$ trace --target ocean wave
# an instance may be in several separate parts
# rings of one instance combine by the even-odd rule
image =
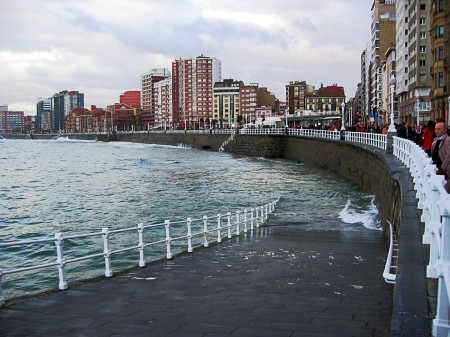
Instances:
[[[346,204],[343,210],[339,213],[339,217],[344,223],[351,224],[361,224],[365,227],[372,230],[382,230],[379,219],[379,213],[377,208],[375,204],[375,197],[371,195],[369,203],[360,202],[356,203],[349,199]]]

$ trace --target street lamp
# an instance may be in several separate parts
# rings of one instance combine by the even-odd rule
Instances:
[[[344,121],[345,105],[344,100],[341,104],[341,120],[342,120],[341,122],[342,126],[341,124],[341,129],[339,130],[344,131],[345,131]]]
[[[113,131],[113,109],[110,110],[111,114],[111,134]]]
[[[394,92],[396,84],[396,79],[393,73],[392,76],[390,78],[389,83],[391,91],[391,107],[390,120],[390,124],[388,130],[389,133],[394,132],[396,132],[396,129],[394,123]]]
[[[448,98],[447,114],[447,124],[450,124],[450,95]]]

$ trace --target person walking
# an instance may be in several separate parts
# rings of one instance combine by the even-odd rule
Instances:
[[[436,136],[433,142],[431,150],[431,157],[433,162],[438,168],[437,174],[445,176],[446,181],[446,185],[445,187],[447,192],[450,193],[450,137],[447,133],[447,124],[444,122],[438,122],[435,126],[435,132]]]

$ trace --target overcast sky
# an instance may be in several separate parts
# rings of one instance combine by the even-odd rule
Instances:
[[[171,62],[177,58],[195,57],[202,54],[220,59],[222,63],[222,77],[242,80],[245,84],[257,83],[275,94],[280,100],[285,101],[285,85],[292,81],[299,80],[315,86],[336,84],[344,86],[347,98],[353,97],[360,78],[360,55],[370,37],[370,8],[372,1],[364,0],[108,0],[0,0],[0,104],[9,104],[9,110],[23,110],[28,115],[35,115],[37,97],[47,98],[62,90],[77,90],[85,94],[85,106],[89,108],[92,103],[102,108],[119,101],[119,95],[126,90],[140,90],[140,76],[152,68],[171,68]]]

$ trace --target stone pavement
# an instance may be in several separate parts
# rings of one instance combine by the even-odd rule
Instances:
[[[391,318],[393,285],[385,284],[382,275],[387,248],[381,232],[368,230],[340,232],[334,231],[304,231],[294,226],[269,226],[210,247],[197,249],[191,254],[183,253],[170,260],[154,262],[143,268],[95,282],[86,282],[67,290],[36,297],[0,308],[0,336],[90,336],[94,337],[111,336],[216,337],[223,336],[258,337],[359,336],[388,336]]]
[[[154,262],[143,268],[95,282],[86,282],[65,291],[60,291],[26,300],[0,308],[0,336],[93,336],[181,336],[210,337],[227,336],[242,337],[259,336],[289,337],[326,336],[388,336],[392,305],[392,286],[383,282],[382,274],[387,248],[381,232],[365,230],[359,232],[305,231],[293,226],[260,227],[256,232],[187,253],[180,254],[173,259]]]

